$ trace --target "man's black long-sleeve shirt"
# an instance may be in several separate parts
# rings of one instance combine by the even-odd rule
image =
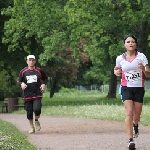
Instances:
[[[26,100],[31,100],[37,98],[42,98],[42,93],[40,89],[41,84],[45,84],[46,86],[48,79],[47,75],[40,69],[41,68],[36,67],[32,70],[30,70],[30,69],[26,67],[20,71],[19,77],[17,83],[20,84],[23,82],[28,86],[23,90],[23,99]]]

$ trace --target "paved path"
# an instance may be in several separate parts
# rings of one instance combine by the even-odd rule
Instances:
[[[41,116],[40,120],[42,128],[41,131],[39,131],[34,134],[28,134],[29,125],[25,115],[19,114],[0,114],[0,118],[13,124],[22,132],[26,135],[28,136],[29,141],[37,147],[38,147],[38,150],[128,150],[127,145],[127,139],[128,141],[127,135],[125,132],[125,128],[124,123],[120,123],[112,121],[105,121],[90,119],[83,119],[59,117]],[[140,126],[140,135],[135,141],[137,149],[135,150],[150,150],[150,127],[144,127]]]

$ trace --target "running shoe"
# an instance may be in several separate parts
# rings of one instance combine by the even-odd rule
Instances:
[[[40,131],[41,128],[40,123],[39,121],[35,121],[35,126],[37,131]]]
[[[31,125],[29,132],[31,134],[35,132],[35,128],[32,126]]]
[[[135,150],[136,148],[135,149],[135,144],[133,140],[129,140],[128,142],[128,146],[129,150]]]
[[[137,138],[139,134],[138,125],[136,127],[133,123],[133,138]]]

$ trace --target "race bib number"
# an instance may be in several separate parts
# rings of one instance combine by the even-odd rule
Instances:
[[[130,71],[125,73],[125,79],[129,82],[131,82],[136,81],[141,79],[140,72],[135,70],[136,71]]]
[[[37,82],[37,76],[35,75],[29,75],[31,76],[26,76],[27,80],[27,83],[30,83]]]

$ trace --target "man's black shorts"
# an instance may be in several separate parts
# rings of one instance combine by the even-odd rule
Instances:
[[[130,87],[122,86],[121,89],[122,98],[123,102],[126,100],[132,100],[136,102],[143,103],[143,99],[144,97],[145,91],[144,87]]]

